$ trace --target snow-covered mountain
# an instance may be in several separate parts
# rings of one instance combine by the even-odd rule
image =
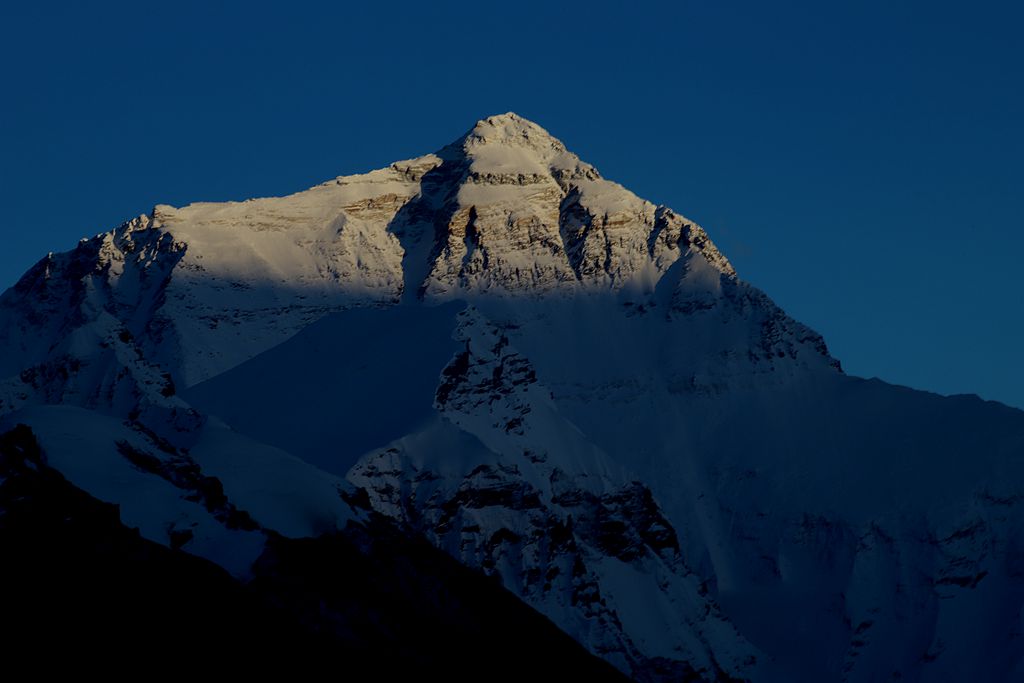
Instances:
[[[387,519],[500,583],[597,655],[637,680],[874,681],[1024,678],[1024,538],[1024,413],[971,397],[943,397],[844,375],[818,334],[786,315],[763,293],[742,281],[702,228],[672,210],[640,199],[573,155],[542,128],[511,113],[486,119],[441,151],[362,175],[344,176],[292,196],[177,208],[165,206],[37,263],[0,302],[0,426],[30,425],[51,467],[90,495],[120,505],[121,520],[148,539],[208,559],[249,581],[272,536],[317,537]]]

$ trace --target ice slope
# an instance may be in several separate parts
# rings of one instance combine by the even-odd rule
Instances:
[[[467,134],[433,154],[358,176],[345,176],[288,197],[164,207],[37,263],[0,301],[0,417],[33,422],[75,484],[126,509],[159,542],[182,543],[176,519],[198,526],[183,548],[201,552],[210,522],[231,512],[193,505],[195,476],[216,476],[232,504],[268,528],[295,535],[319,534],[355,514],[342,493],[405,525],[471,567],[493,575],[590,649],[640,680],[748,678],[767,681],[1004,680],[1022,676],[1022,544],[1024,412],[966,397],[945,398],[843,375],[818,334],[786,315],[765,294],[743,282],[700,226],[611,182],[537,125],[509,113],[479,121]],[[119,459],[147,465],[154,489],[153,519],[136,505],[135,485]],[[89,448],[73,448],[78,431]]]

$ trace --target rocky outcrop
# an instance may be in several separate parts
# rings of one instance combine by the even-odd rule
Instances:
[[[757,662],[756,651],[733,630],[681,555],[677,532],[663,514],[649,488],[625,476],[558,414],[528,359],[519,353],[502,331],[471,307],[460,314],[456,337],[466,344],[443,371],[434,403],[442,419],[420,440],[402,441],[367,457],[350,472],[349,481],[367,491],[372,508],[430,539],[465,564],[500,578],[507,588],[637,680],[723,680],[749,677]],[[566,459],[556,444],[570,445],[578,459]],[[467,457],[468,444],[478,438],[475,457]],[[648,609],[663,615],[651,620]]]

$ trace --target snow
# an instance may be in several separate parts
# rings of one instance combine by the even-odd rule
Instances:
[[[124,441],[144,451],[153,447],[144,436],[113,418],[71,406],[37,406],[8,415],[0,419],[0,430],[6,431],[18,423],[27,424],[35,433],[49,465],[60,472],[73,484],[101,501],[118,504],[122,522],[127,526],[138,528],[142,536],[157,543],[168,544],[170,531],[190,531],[193,538],[183,547],[189,552],[213,561],[237,576],[247,576],[253,562],[263,551],[265,538],[261,532],[228,529],[201,505],[187,498],[187,493],[160,477],[140,470],[117,451],[116,442]]]
[[[451,336],[455,314],[463,305],[454,303],[436,307],[354,309],[332,314],[305,328],[301,333],[257,358],[185,391],[183,395],[193,405],[208,414],[218,416],[239,431],[287,451],[327,471],[344,476],[362,454],[416,430],[430,419],[438,376],[458,347]]]
[[[703,648],[696,642],[695,633],[680,630],[678,625],[679,615],[676,611],[678,606],[666,600],[665,594],[659,585],[651,581],[648,573],[633,565],[614,558],[603,558],[600,564],[599,573],[602,577],[605,590],[623,624],[623,630],[628,633],[643,651],[653,656],[676,658],[683,654],[693,663],[708,664],[699,661]]]
[[[459,510],[461,531],[442,528],[430,537],[467,564],[487,559],[508,586],[589,647],[623,668],[659,655],[772,680],[879,680],[897,672],[906,680],[997,679],[1023,670],[1021,529],[1024,498],[1024,413],[969,397],[947,398],[842,375],[820,337],[740,278],[698,225],[607,180],[537,125],[510,113],[485,119],[440,151],[357,176],[344,176],[291,196],[176,208],[165,206],[39,264],[0,299],[0,416],[6,425],[25,420],[36,430],[53,465],[89,493],[120,505],[124,519],[149,538],[167,543],[168,528],[196,530],[186,548],[242,574],[263,543],[261,533],[230,531],[166,480],[133,468],[113,446],[118,439],[153,448],[132,419],[173,440],[262,525],[288,536],[314,535],[346,523],[353,514],[339,495],[351,483],[374,491],[376,510],[398,519],[471,493],[487,501],[495,486],[537,492],[539,507],[487,505]],[[550,566],[571,574],[576,558],[567,550],[550,558],[529,542],[493,542],[504,531],[524,536],[575,513],[555,502],[557,486],[596,497],[621,491],[636,480],[648,489],[678,538],[681,556],[620,560],[578,534],[581,557],[605,604],[589,614],[569,588],[541,591],[529,576]]]
[[[204,428],[202,437],[189,453],[205,473],[221,481],[228,499],[250,514],[259,525],[292,538],[312,537],[341,529],[354,517],[351,509],[342,499],[342,492],[351,492],[351,487],[343,478],[335,477],[286,452],[237,433],[217,419],[211,419]]]
[[[407,180],[395,167],[374,172],[361,183],[347,178],[286,197],[219,204],[196,204],[180,209],[159,206],[156,213],[160,227],[188,246],[167,289],[163,314],[176,321],[178,355],[184,385],[191,385],[224,371],[283,341],[324,314],[367,302],[391,303],[401,295],[403,250],[397,238],[372,219],[383,213],[390,216],[416,193],[419,186]],[[367,208],[364,215],[352,208],[379,199],[383,208]]]

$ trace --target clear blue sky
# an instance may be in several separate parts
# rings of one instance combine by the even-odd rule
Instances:
[[[707,2],[539,3],[260,3],[95,3],[5,3],[0,13],[0,203],[0,286],[6,287],[46,251],[71,248],[79,237],[103,231],[162,202],[173,204],[289,193],[339,174],[359,172],[441,147],[485,115],[513,110],[543,125],[611,179],[702,222],[747,280],[763,288],[792,314],[822,332],[849,372],[947,393],[968,392],[1024,407],[1024,145],[1024,5],[1013,2]]]

